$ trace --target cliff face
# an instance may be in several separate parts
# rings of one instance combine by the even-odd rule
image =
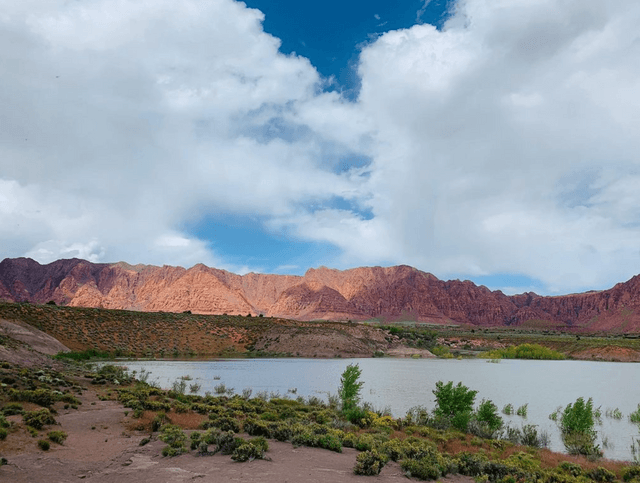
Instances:
[[[217,314],[260,314],[304,320],[323,319],[350,319],[361,320],[376,317],[442,323],[449,322],[479,325],[519,325],[525,323],[552,324],[593,330],[640,331],[640,275],[605,291],[554,297],[542,297],[532,293],[509,296],[466,281],[441,281],[431,274],[407,266],[383,267],[365,267],[342,271],[324,268],[310,269],[303,277],[251,273],[243,276],[199,264],[187,270],[181,267],[116,264],[94,264],[80,259],[60,260],[44,266],[27,258],[6,259],[0,263],[0,299],[17,302],[24,301],[43,303],[52,300],[58,304],[119,309]]]

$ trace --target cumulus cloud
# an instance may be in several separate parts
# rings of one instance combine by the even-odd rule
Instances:
[[[60,257],[78,256],[96,261],[190,264],[201,262],[233,269],[247,270],[225,263],[223,256],[212,252],[206,240],[198,240],[177,227],[210,213],[252,213],[283,216],[308,199],[327,199],[352,187],[347,177],[334,173],[318,154],[324,145],[332,145],[335,151],[348,153],[357,148],[359,136],[323,123],[320,116],[333,112],[347,120],[351,114],[333,94],[322,95],[321,78],[307,59],[278,53],[280,41],[262,31],[263,14],[231,0],[195,0],[55,2],[34,0],[5,3],[0,12],[0,106],[0,194],[2,198],[0,235],[5,242],[5,256],[30,255],[44,263]],[[302,114],[305,102],[309,104],[309,115]],[[285,126],[274,132],[270,126]]]
[[[243,272],[252,268],[230,264],[207,243],[180,227],[209,214],[253,214],[265,220],[268,230],[282,230],[303,240],[328,242],[341,248],[340,268],[364,264],[408,263],[443,278],[508,273],[538,280],[547,293],[606,287],[640,272],[640,157],[640,69],[639,6],[636,1],[568,0],[460,0],[442,30],[425,24],[388,32],[362,48],[359,65],[362,89],[355,102],[323,90],[325,83],[308,59],[279,53],[280,41],[262,30],[263,14],[231,0],[96,0],[89,2],[10,0],[0,7],[0,233],[4,256],[28,255],[43,261],[75,255],[97,261],[191,265],[200,262]]]
[[[377,146],[370,190],[378,194],[373,211],[386,232],[392,231],[387,251],[406,261],[441,274],[519,273],[541,280],[550,292],[606,286],[639,272],[640,191],[632,188],[637,180],[640,146],[636,133],[640,127],[640,70],[636,61],[640,52],[636,25],[640,17],[640,6],[635,2],[569,1],[461,1],[442,32],[427,24],[385,34],[361,53],[362,91],[358,103],[377,123]]]

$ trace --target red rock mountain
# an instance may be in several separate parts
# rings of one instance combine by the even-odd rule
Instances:
[[[640,275],[604,291],[553,297],[545,297],[532,293],[510,296],[467,281],[441,281],[432,275],[408,266],[380,267],[365,267],[342,271],[325,268],[311,269],[303,276],[288,276],[250,273],[242,276],[199,264],[189,269],[167,266],[130,265],[122,262],[114,264],[96,264],[77,259],[60,260],[43,266],[27,257],[0,261],[0,299],[16,302],[25,301],[44,303],[51,300],[64,305],[148,311],[182,312],[187,310],[205,314],[260,314],[304,320],[320,319],[361,320],[376,318],[414,320],[437,323],[453,323],[492,326],[512,325],[565,326],[583,330],[629,332],[640,332]]]

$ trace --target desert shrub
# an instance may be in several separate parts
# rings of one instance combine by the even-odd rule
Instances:
[[[267,422],[251,418],[244,421],[243,426],[244,431],[251,436],[261,436],[270,437],[269,426]]]
[[[358,440],[358,435],[352,432],[345,433],[342,439],[342,443],[344,447],[353,448],[355,448],[355,446]]]
[[[583,471],[581,466],[579,464],[565,461],[563,461],[556,467],[561,471],[569,474],[572,476],[577,477],[581,475]]]
[[[389,459],[385,453],[381,453],[374,449],[359,453],[356,458],[356,464],[353,469],[354,473],[358,475],[373,476],[378,475]]]
[[[52,431],[47,434],[48,439],[55,443],[62,445],[66,439],[68,435],[64,431],[56,430],[57,431]]]
[[[372,450],[376,446],[377,442],[373,435],[366,433],[362,433],[357,439],[354,446],[358,451],[367,451]]]
[[[508,415],[510,415],[514,413],[514,409],[513,404],[509,403],[505,405],[502,410],[503,414]]]
[[[0,414],[0,428],[6,428],[10,426],[10,423],[8,422],[3,414]]]
[[[177,454],[179,454],[185,451],[185,443],[187,438],[185,434],[179,426],[170,424],[165,424],[161,429],[161,434],[159,435],[159,439],[164,442],[172,449],[179,451]],[[168,456],[175,456],[175,454],[168,454]],[[174,453],[172,450],[170,453]]]
[[[587,473],[587,476],[597,483],[613,483],[616,479],[616,475],[612,472],[602,467],[597,468],[592,470]]]
[[[293,431],[291,427],[288,423],[284,422],[277,423],[272,423],[268,425],[269,431],[270,436],[275,439],[279,441],[286,441],[291,439],[293,435]]]
[[[98,377],[94,379],[94,383],[96,380],[103,380],[111,382],[117,384],[124,382],[131,382],[132,378],[127,372],[127,369],[124,367],[110,364],[106,364],[101,366],[97,372]]]
[[[58,398],[59,400],[69,404],[76,405],[82,405],[81,401],[72,394],[70,393],[66,393],[64,394]]]
[[[2,414],[5,416],[9,416],[13,415],[22,414],[23,410],[23,408],[21,404],[17,403],[10,403],[6,405],[5,405],[3,409],[2,410]]]
[[[184,447],[180,447],[176,448],[169,446],[167,446],[163,448],[161,452],[162,456],[167,457],[173,457],[178,456],[183,453],[184,453],[185,449]]]
[[[152,421],[151,426],[151,432],[155,432],[161,429],[163,425],[164,425],[170,421],[164,412],[158,412]]]
[[[173,404],[173,408],[176,413],[181,414],[188,413],[191,407],[187,404],[176,401]]]
[[[636,465],[632,466],[625,467],[622,474],[623,481],[628,482],[635,479],[640,479],[640,466]]]
[[[250,461],[256,459],[264,459],[264,455],[268,448],[268,444],[265,438],[259,437],[252,440],[246,441],[235,448],[231,457],[235,461],[241,462]]]
[[[316,441],[315,446],[332,451],[340,453],[342,452],[342,444],[341,440],[338,436],[330,434],[324,435],[318,435]]]
[[[394,438],[382,444],[381,448],[384,453],[393,461],[398,461],[404,458],[404,445],[402,441],[396,438]]]
[[[44,451],[48,451],[50,448],[50,443],[46,440],[45,440],[42,439],[37,442],[38,447]]]
[[[242,438],[235,437],[235,433],[231,431],[227,431],[220,434],[217,439],[216,444],[216,452],[221,452],[221,454],[228,455],[232,454],[236,448],[245,442]]]
[[[475,454],[467,452],[463,452],[458,454],[454,460],[460,474],[474,477],[483,474],[484,468],[488,461],[487,457],[481,454]]]
[[[0,440],[5,440],[8,435],[8,432],[6,428],[2,427],[0,427]]]
[[[43,426],[48,425],[56,424],[55,420],[48,409],[42,409],[37,411],[27,411],[23,413],[23,420],[26,425],[37,430],[43,429]]]
[[[472,414],[473,405],[477,391],[471,390],[465,386],[460,382],[454,387],[452,380],[445,384],[441,381],[436,382],[436,389],[432,391],[436,398],[436,407],[434,411],[435,417],[448,422],[454,427],[462,431],[466,431],[469,422]]]
[[[9,399],[13,401],[18,401],[31,402],[39,405],[43,407],[50,407],[57,399],[56,395],[49,389],[40,388],[35,390],[22,390],[20,391],[13,389],[9,391]]]
[[[416,460],[409,459],[401,461],[401,467],[407,477],[414,478],[421,480],[436,480],[441,476],[437,466],[432,462],[427,459],[421,460]]]

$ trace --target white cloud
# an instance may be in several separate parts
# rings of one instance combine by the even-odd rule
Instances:
[[[640,8],[636,2],[569,1],[467,1],[459,3],[455,15],[441,32],[426,24],[386,34],[362,52],[360,68],[363,86],[359,103],[378,125],[376,168],[369,190],[380,195],[374,199],[374,213],[385,233],[393,232],[388,250],[394,257],[443,275],[458,273],[518,273],[542,280],[550,291],[603,287],[639,272],[640,204],[633,186],[638,173],[640,143],[636,135],[639,127],[640,71],[636,60],[640,54],[637,30]],[[570,196],[586,198],[578,205],[567,204],[566,185],[572,176],[588,176],[595,178]]]
[[[290,213],[309,200],[330,199],[336,194],[353,188],[347,174],[335,175],[318,154],[323,144],[333,143],[339,152],[351,152],[359,139],[346,130],[324,125],[320,116],[332,112],[343,118],[354,118],[335,95],[318,95],[321,78],[307,59],[279,54],[279,40],[262,31],[263,14],[231,0],[140,0],[97,0],[90,2],[10,1],[0,9],[0,125],[8,127],[0,131],[0,217],[0,237],[5,243],[4,256],[28,255],[45,262],[61,257],[80,256],[95,260],[187,265],[200,262],[245,272],[251,267],[231,265],[211,250],[208,243],[181,231],[178,227],[209,213],[252,213],[268,216]],[[291,139],[266,131],[274,119],[311,134]],[[310,115],[299,105],[309,103]]]
[[[640,180],[640,44],[637,29],[640,7],[635,1],[569,0],[460,0],[442,32],[427,24],[386,33],[363,49],[359,69],[363,85],[356,103],[322,91],[323,81],[307,59],[279,54],[279,40],[262,31],[262,13],[230,0],[96,0],[85,2],[9,0],[0,7],[0,228],[4,256],[30,255],[44,262],[64,256],[80,256],[99,261],[190,265],[200,262],[242,272],[253,268],[232,263],[180,227],[207,214],[251,214],[265,218],[270,229],[283,229],[304,239],[329,242],[343,249],[341,265],[408,263],[442,277],[512,273],[540,280],[549,292],[602,288],[640,272],[640,196],[635,188]],[[335,160],[354,154],[372,161],[370,165],[339,173]],[[335,198],[349,200],[357,210],[330,208]]]

